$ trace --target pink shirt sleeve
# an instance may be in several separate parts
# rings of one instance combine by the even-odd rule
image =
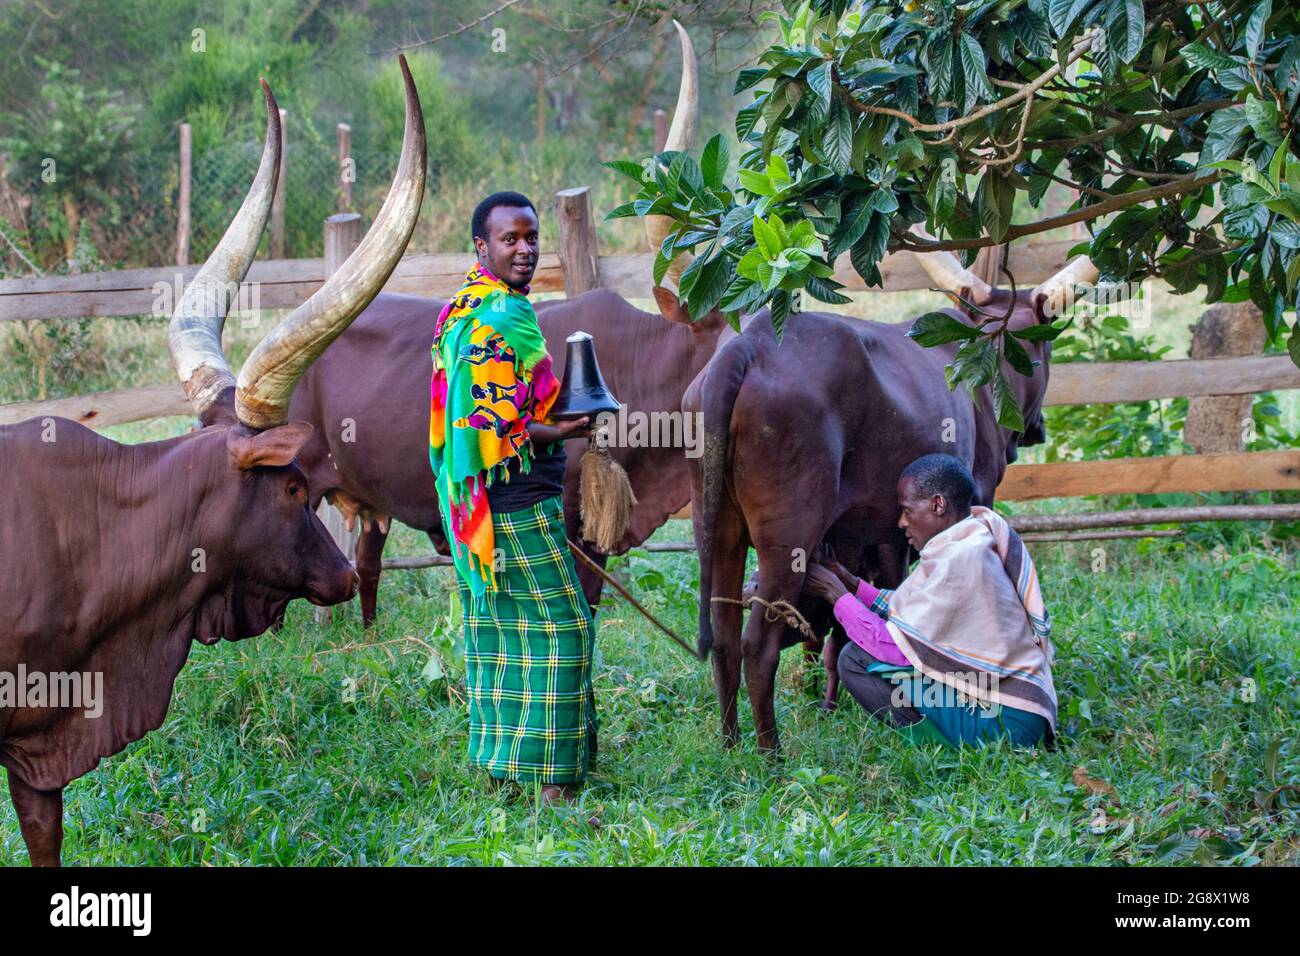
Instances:
[[[859,584],[856,592],[856,596],[859,601],[870,608],[882,591],[863,578],[859,578]]]
[[[846,593],[835,602],[833,610],[838,621],[842,624],[851,640],[878,661],[901,666],[909,666],[909,662],[896,645],[883,620],[869,609],[869,605],[878,599],[881,592],[865,581],[861,581],[856,596]]]

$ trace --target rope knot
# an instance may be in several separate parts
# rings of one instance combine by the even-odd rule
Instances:
[[[769,623],[783,622],[786,626],[798,631],[808,640],[816,640],[817,637],[811,626],[794,605],[788,601],[781,599],[769,602],[753,594],[749,599],[740,600],[724,597],[712,597],[710,602],[735,604],[745,608],[751,608],[752,603],[758,603],[764,606],[764,620]]]

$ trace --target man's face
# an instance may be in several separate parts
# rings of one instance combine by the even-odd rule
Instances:
[[[518,289],[530,283],[536,268],[539,254],[538,235],[539,225],[535,212],[527,207],[497,206],[490,211],[486,224],[487,238],[475,237],[475,244],[479,262],[509,286]]]
[[[899,527],[905,531],[907,540],[918,553],[932,537],[955,523],[953,511],[945,497],[939,494],[928,496],[922,495],[915,486],[913,478],[906,476],[899,480],[896,491],[900,510]]]

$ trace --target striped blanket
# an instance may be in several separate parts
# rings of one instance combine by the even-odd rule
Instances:
[[[902,653],[921,674],[989,707],[995,705],[1024,710],[1045,718],[1054,733],[1057,719],[1057,699],[1051,675],[1050,617],[1045,609],[1035,567],[1020,537],[1001,516],[987,508],[975,506],[968,517],[933,537],[922,549],[918,566],[888,598],[889,617],[886,625]]]

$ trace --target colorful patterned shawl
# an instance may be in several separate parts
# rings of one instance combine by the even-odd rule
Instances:
[[[888,628],[900,651],[923,675],[951,687],[987,705],[1000,704],[1041,715],[1056,729],[1057,703],[1051,672],[1050,617],[1044,606],[1035,566],[1020,537],[998,513],[976,505],[968,517],[933,537],[920,552],[918,565],[889,597]],[[977,671],[997,677],[992,689],[976,675]]]
[[[494,538],[493,525],[486,490],[496,479],[509,480],[506,460],[517,456],[521,474],[531,470],[533,451],[526,428],[530,420],[545,420],[560,388],[536,316],[524,290],[514,290],[477,263],[465,276],[465,284],[440,312],[435,329],[432,353],[434,372],[431,384],[430,462],[435,475],[437,493],[457,572],[478,599],[497,584],[493,567]]]

